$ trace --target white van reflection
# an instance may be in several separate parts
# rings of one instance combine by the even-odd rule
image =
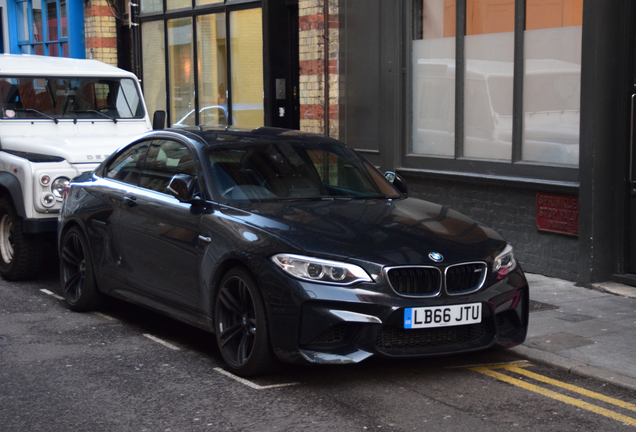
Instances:
[[[524,78],[524,107],[523,160],[560,164],[577,165],[579,157],[580,75],[580,65],[557,60],[529,60],[525,62],[526,74]],[[513,63],[481,60],[467,60],[465,79],[464,157],[483,159],[496,159],[511,160],[512,124]],[[444,156],[454,156],[454,129],[455,59],[418,59],[414,84],[414,98],[413,153]]]
[[[239,124],[244,125],[257,126],[263,122],[263,104],[246,104],[232,104],[233,114],[231,125],[235,125]],[[228,109],[227,105],[213,105],[201,108],[199,112],[200,121],[199,125],[204,126],[228,126]],[[196,122],[195,109],[189,111],[186,115],[173,124],[172,127],[176,127],[197,126]]]

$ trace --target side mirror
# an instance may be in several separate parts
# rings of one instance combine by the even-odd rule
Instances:
[[[406,181],[400,176],[394,172],[390,171],[386,171],[384,175],[387,180],[400,192],[405,195],[408,195],[408,187]]]
[[[187,174],[175,174],[171,179],[167,187],[168,192],[182,202],[188,202],[192,200],[193,192],[196,181],[195,178]]]
[[[154,112],[152,126],[154,131],[155,130],[160,130],[165,128],[166,111],[159,110]]]

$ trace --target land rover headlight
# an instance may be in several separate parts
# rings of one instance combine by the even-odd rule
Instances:
[[[47,174],[42,174],[44,175],[41,175],[39,180],[41,185],[43,186],[47,186],[49,185],[51,181],[51,177]]]
[[[297,278],[308,281],[343,285],[347,285],[361,281],[370,282],[372,280],[365,270],[358,266],[353,264],[327,260],[297,255],[287,254],[278,254],[271,257],[272,261],[288,274]]]
[[[49,208],[53,207],[54,206],[56,202],[56,198],[53,194],[49,193],[48,193],[41,196],[41,203],[44,207]]]
[[[51,190],[56,197],[61,198],[63,197],[63,193],[64,189],[69,183],[70,182],[69,178],[63,177],[58,177],[52,182],[51,186]]]

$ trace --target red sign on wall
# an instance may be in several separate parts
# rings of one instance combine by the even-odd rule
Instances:
[[[546,231],[578,236],[579,230],[579,196],[559,195],[555,194],[537,193],[537,228],[542,231]]]

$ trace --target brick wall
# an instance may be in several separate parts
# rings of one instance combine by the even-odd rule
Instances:
[[[300,130],[326,134],[325,127],[325,84],[324,61],[326,54],[329,61],[328,65],[329,83],[329,107],[328,111],[329,127],[328,136],[339,137],[339,110],[338,101],[339,92],[338,79],[339,67],[338,63],[339,43],[338,0],[299,0],[299,43],[300,65]],[[324,14],[324,1],[329,1],[329,10],[326,27]]]
[[[536,224],[536,190],[516,189],[458,182],[435,180],[425,180],[408,177],[410,195],[450,207],[494,229],[513,245],[516,257],[525,271],[573,281],[578,280],[578,237],[537,231]]]
[[[117,38],[116,19],[113,11],[106,0],[88,0],[85,4],[85,30],[86,58],[92,58],[116,66],[118,65],[117,52]]]

